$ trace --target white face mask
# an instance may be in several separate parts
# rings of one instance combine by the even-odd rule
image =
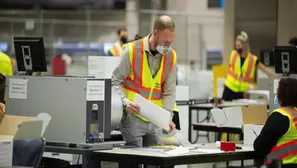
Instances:
[[[170,46],[160,45],[159,44],[156,46],[156,50],[161,54],[165,54],[169,52],[171,48]]]

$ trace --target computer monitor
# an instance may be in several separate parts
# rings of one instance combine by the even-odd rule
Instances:
[[[28,75],[32,75],[33,72],[47,72],[47,68],[46,61],[44,45],[42,37],[14,37],[14,43],[15,53],[18,71],[25,71]]]
[[[260,58],[259,58],[261,63],[263,63],[265,65],[270,67],[275,65],[274,60],[274,54],[273,49],[261,49],[260,52]]]
[[[297,74],[297,48],[294,46],[276,46],[273,48],[275,60],[275,72],[278,74],[282,74],[286,76],[290,75],[291,74]]]

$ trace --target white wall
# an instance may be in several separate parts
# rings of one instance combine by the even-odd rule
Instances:
[[[278,29],[277,36],[277,44],[280,45],[288,45],[288,42],[291,37],[297,36],[297,17],[296,19],[297,13],[297,1],[295,0],[279,0],[278,3],[278,24],[277,31]]]
[[[207,5],[207,0],[167,0],[167,10],[172,11],[177,11],[177,14],[170,14],[175,19],[176,25],[176,39],[173,46],[176,51],[178,55],[178,63],[189,63],[189,60],[195,60],[199,62],[203,61],[202,54],[203,56],[204,49],[215,50],[223,50],[223,10],[208,10]]]
[[[234,41],[237,35],[242,31],[246,31],[249,36],[249,44],[250,42],[252,52],[256,55],[259,55],[261,49],[265,49],[272,48],[277,42],[277,0],[225,0],[225,26],[224,35],[225,39],[224,44],[224,61],[227,62],[230,52],[234,47]],[[283,3],[284,2],[281,0],[278,1]],[[288,1],[284,1],[286,3]]]

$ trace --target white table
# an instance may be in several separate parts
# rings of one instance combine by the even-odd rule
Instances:
[[[192,151],[184,154],[180,154],[170,155],[162,152],[139,150],[141,149],[119,149],[95,151],[96,154],[93,156],[97,156],[93,159],[100,161],[106,161],[122,163],[147,164],[152,165],[157,165],[166,167],[175,165],[196,164],[201,163],[224,162],[236,160],[258,159],[253,150],[252,146],[238,145],[242,147],[242,149],[231,152],[223,152],[216,148],[214,144],[206,144],[200,145],[199,151]]]

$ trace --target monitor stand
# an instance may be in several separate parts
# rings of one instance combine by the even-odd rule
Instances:
[[[26,76],[32,76],[33,72],[34,71],[28,70],[26,72]]]

